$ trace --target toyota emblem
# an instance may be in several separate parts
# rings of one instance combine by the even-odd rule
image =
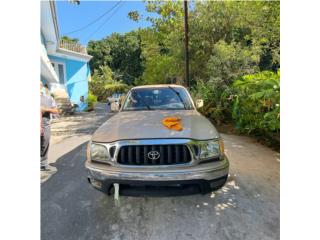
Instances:
[[[152,160],[155,160],[160,158],[160,153],[157,151],[150,151],[148,154],[148,158]]]

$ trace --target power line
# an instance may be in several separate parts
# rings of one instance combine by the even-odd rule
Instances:
[[[91,22],[84,26],[80,28],[73,31],[68,32],[63,34],[64,35],[66,35],[81,31],[85,29],[95,23],[102,18],[107,14],[109,13],[116,7],[121,3],[123,2],[119,1],[108,10],[101,15],[97,18]]]
[[[125,3],[126,2],[122,2],[122,5],[119,5],[117,9],[115,9],[115,10],[102,24],[93,32],[88,36],[90,37],[87,37],[85,41],[89,40],[94,34],[95,34],[108,22],[115,14]]]
[[[110,17],[106,19],[96,30],[89,35],[89,37],[87,37],[86,41],[88,40],[102,28],[115,14],[124,4],[126,2],[122,2],[122,5],[119,5],[117,9],[115,9],[115,11],[109,16]]]

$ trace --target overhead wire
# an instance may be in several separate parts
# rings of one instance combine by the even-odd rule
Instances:
[[[95,23],[109,13],[122,3],[124,3],[121,0],[119,1],[109,9],[97,18],[91,22],[84,26],[73,31],[68,32],[63,34],[64,35],[66,35],[81,31],[85,29]]]
[[[107,18],[105,20],[98,28],[87,37],[85,41],[89,40],[89,39],[101,29],[115,14],[125,3],[126,2],[122,2],[122,4],[117,7],[111,15]]]

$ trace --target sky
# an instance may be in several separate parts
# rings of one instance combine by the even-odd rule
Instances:
[[[113,33],[113,32],[124,33],[141,27],[142,28],[152,25],[145,20],[141,20],[138,22],[131,21],[128,17],[128,13],[131,11],[136,10],[145,17],[152,15],[146,12],[145,7],[145,3],[142,1],[120,1],[85,1],[81,0],[80,5],[72,4],[67,1],[56,1],[56,8],[57,12],[60,37],[64,36],[66,33],[74,31],[86,26],[105,13],[105,15],[94,23],[86,28],[80,31],[68,34],[66,34],[70,37],[79,39],[81,44],[86,45],[91,40],[99,40]]]

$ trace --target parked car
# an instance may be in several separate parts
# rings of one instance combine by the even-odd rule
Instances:
[[[113,93],[115,94],[111,94],[113,95],[107,98],[107,102],[110,106],[110,110],[113,112],[118,110],[120,108],[121,104],[121,100],[125,94],[121,93]]]
[[[120,194],[133,189],[147,191],[160,191],[164,188],[168,194],[172,189],[173,194],[177,194],[181,191],[188,190],[192,192],[200,192],[204,194],[221,188],[227,180],[229,169],[229,163],[224,151],[224,146],[222,138],[210,121],[200,114],[196,109],[202,107],[203,103],[201,99],[196,100],[196,107],[186,88],[178,85],[147,85],[133,88],[129,91],[119,112],[105,122],[101,127],[97,129],[88,145],[87,158],[85,165],[88,173],[88,180],[94,187],[108,194],[112,193],[113,184],[120,184]],[[181,124],[181,128],[172,129],[163,124],[166,117],[176,118]]]
[[[126,94],[120,93],[114,93],[109,97],[107,98],[108,102],[112,103],[113,102],[119,102],[121,97]]]

